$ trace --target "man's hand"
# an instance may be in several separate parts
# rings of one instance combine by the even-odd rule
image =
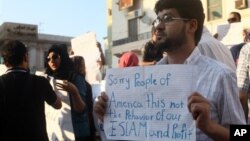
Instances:
[[[212,121],[210,119],[210,104],[203,96],[196,92],[191,94],[188,98],[188,108],[192,115],[194,120],[196,120],[196,124],[197,128],[201,129],[202,131],[207,130],[208,130],[207,127],[210,123],[208,122]]]
[[[94,111],[99,119],[103,121],[104,115],[106,112],[107,104],[106,104],[108,100],[108,98],[105,92],[102,92],[100,96],[97,97],[97,100],[94,106]]]

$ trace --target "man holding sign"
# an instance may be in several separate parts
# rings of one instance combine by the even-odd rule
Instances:
[[[158,0],[155,6],[155,11],[157,15],[157,19],[153,22],[153,26],[156,28],[157,42],[157,48],[163,51],[167,52],[167,56],[158,62],[158,64],[184,64],[196,67],[191,71],[190,76],[195,77],[194,79],[192,92],[188,93],[189,96],[184,100],[187,101],[187,106],[184,101],[179,101],[179,103],[175,103],[176,108],[184,108],[186,105],[192,117],[195,121],[196,127],[196,135],[195,140],[200,141],[200,140],[207,141],[213,140],[220,141],[229,141],[229,126],[232,124],[245,124],[244,114],[239,99],[238,90],[236,82],[236,76],[233,70],[218,62],[207,57],[201,55],[199,51],[196,47],[201,37],[204,20],[204,16],[202,4],[200,0]],[[110,111],[105,111],[109,108],[111,101],[115,101],[115,93],[110,95],[107,91],[108,96],[103,93],[99,96],[94,109],[101,120],[105,116],[104,121],[109,115]],[[122,102],[122,106],[131,104],[133,108],[139,108],[145,105],[139,103],[135,100],[130,103]],[[168,140],[180,140],[181,137],[188,137],[192,131],[185,128],[183,128],[182,133],[187,132],[184,134],[180,134],[180,138],[176,139],[172,138]],[[149,85],[156,85],[160,83],[153,73]],[[124,79],[117,79],[111,82],[122,83],[131,82],[124,75]],[[159,101],[159,106],[166,106],[165,99],[159,99],[156,94],[155,96]],[[179,84],[176,83],[176,93],[164,93],[167,95],[176,95],[179,93],[178,88]],[[163,85],[160,89],[167,90],[171,84],[170,80],[167,86]],[[182,65],[167,65],[168,69],[181,66]],[[150,116],[145,116],[143,117],[147,120],[154,118],[154,115]],[[177,121],[182,118],[181,116],[173,115]],[[164,80],[168,80],[166,75],[161,77],[166,79]],[[113,76],[106,79],[109,82]],[[142,124],[142,128],[147,125],[148,124]],[[135,96],[137,91],[132,91]],[[167,137],[170,132],[165,132]],[[156,67],[159,73],[163,73]],[[141,78],[138,76],[133,76],[136,78]],[[184,140],[190,140],[192,139],[186,138]],[[171,80],[171,74],[168,79]],[[107,135],[113,135],[111,132]],[[183,69],[184,73],[187,70]],[[149,94],[149,97],[154,96]],[[129,88],[130,84],[126,86]],[[119,117],[121,115],[115,115]],[[127,117],[128,120],[131,117]],[[135,131],[130,129],[129,131]],[[120,85],[115,86],[119,87]]]

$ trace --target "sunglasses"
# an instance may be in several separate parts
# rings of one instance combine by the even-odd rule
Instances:
[[[51,59],[54,60],[58,59],[59,57],[60,59],[60,56],[56,54],[54,54],[50,57],[48,56],[46,60],[47,60],[47,62],[51,61]]]
[[[233,18],[229,18],[227,21],[230,23],[238,21],[237,20],[235,17]]]

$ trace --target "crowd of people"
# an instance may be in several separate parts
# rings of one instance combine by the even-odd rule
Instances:
[[[250,88],[250,54],[249,33],[246,28],[243,32],[244,38],[242,43],[231,48],[231,50],[216,39],[217,34],[213,36],[205,26],[204,23],[205,16],[203,7],[200,0],[186,0],[185,4],[183,0],[158,0],[155,5],[154,9],[157,17],[153,22],[151,31],[152,39],[146,43],[142,51],[142,58],[141,61],[137,54],[131,51],[122,53],[118,63],[119,68],[143,66],[178,64],[193,65],[197,66],[197,83],[194,87],[194,91],[190,95],[187,100],[188,105],[186,105],[196,124],[196,140],[199,141],[230,141],[230,135],[229,127],[234,124],[241,125],[247,124],[249,111],[248,103]],[[108,96],[104,91],[97,97],[97,101],[93,102],[93,94],[91,86],[86,79],[86,70],[85,61],[82,56],[70,56],[66,44],[54,44],[49,48],[46,59],[46,64],[45,77],[34,75],[29,72],[29,61],[28,52],[25,44],[20,41],[7,39],[0,42],[2,56],[7,69],[6,73],[0,76],[0,107],[2,115],[0,118],[1,125],[0,140],[43,141],[52,140],[48,136],[46,124],[45,103],[58,110],[66,103],[70,107],[70,111],[66,111],[71,115],[68,125],[72,126],[72,131],[75,141],[88,141],[103,140],[98,137],[95,117],[92,115],[95,114],[99,120],[103,121],[107,108]],[[241,15],[237,12],[233,12],[229,14],[228,23],[241,22]],[[101,53],[100,58],[97,62],[102,68],[105,63],[104,55],[101,50],[101,45],[97,41],[97,46]],[[68,92],[66,98],[59,94],[56,89]],[[63,135],[64,139],[68,141],[67,135]],[[62,81],[56,81],[51,85],[53,79]]]

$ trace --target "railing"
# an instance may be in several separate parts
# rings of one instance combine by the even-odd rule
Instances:
[[[114,40],[113,43],[113,47],[116,46],[122,45],[125,44],[132,42],[138,41],[146,39],[150,39],[151,37],[151,32],[147,32],[145,33],[139,34],[136,36],[130,36],[130,37],[117,40]]]

